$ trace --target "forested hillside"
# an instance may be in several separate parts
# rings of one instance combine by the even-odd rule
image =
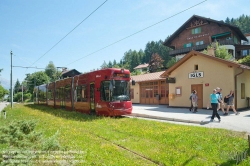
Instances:
[[[244,35],[244,33],[250,33],[250,16],[244,15],[244,14],[239,17],[237,18],[231,18],[231,19],[227,17],[225,21],[225,23],[232,24],[230,25],[234,25],[240,28]]]

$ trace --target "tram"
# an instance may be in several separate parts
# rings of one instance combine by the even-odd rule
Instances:
[[[130,72],[129,70],[113,68],[108,68],[78,75],[46,84],[41,85],[34,88],[34,98],[35,104],[41,104],[49,106],[55,108],[62,108],[68,110],[76,111],[89,114],[108,116],[119,116],[133,113],[132,112],[132,103],[130,97]]]

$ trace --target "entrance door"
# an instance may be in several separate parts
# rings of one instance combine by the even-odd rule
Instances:
[[[202,108],[203,106],[203,84],[192,84],[191,87],[191,93],[194,89],[195,90],[197,91],[198,101],[198,108]]]
[[[95,94],[94,88],[95,90],[95,85],[96,84],[92,83],[90,85],[90,114],[96,114],[95,109],[95,97],[94,92]]]

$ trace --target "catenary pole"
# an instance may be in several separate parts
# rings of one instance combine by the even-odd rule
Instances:
[[[13,94],[12,81],[12,51],[10,52],[11,58],[11,75],[10,78],[11,76],[10,82],[11,95],[10,93],[11,100],[11,108],[13,108]]]

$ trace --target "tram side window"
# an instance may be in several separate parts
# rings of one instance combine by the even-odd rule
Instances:
[[[77,102],[87,102],[87,86],[85,85],[83,86],[78,86],[77,89]]]
[[[70,85],[66,85],[65,88],[65,99],[70,99],[70,95],[71,97],[70,92],[71,92]]]
[[[55,98],[58,99],[59,99],[59,89],[56,89],[56,93]]]
[[[110,101],[110,93],[109,89],[110,81],[105,81],[101,82],[101,100],[106,101]]]

